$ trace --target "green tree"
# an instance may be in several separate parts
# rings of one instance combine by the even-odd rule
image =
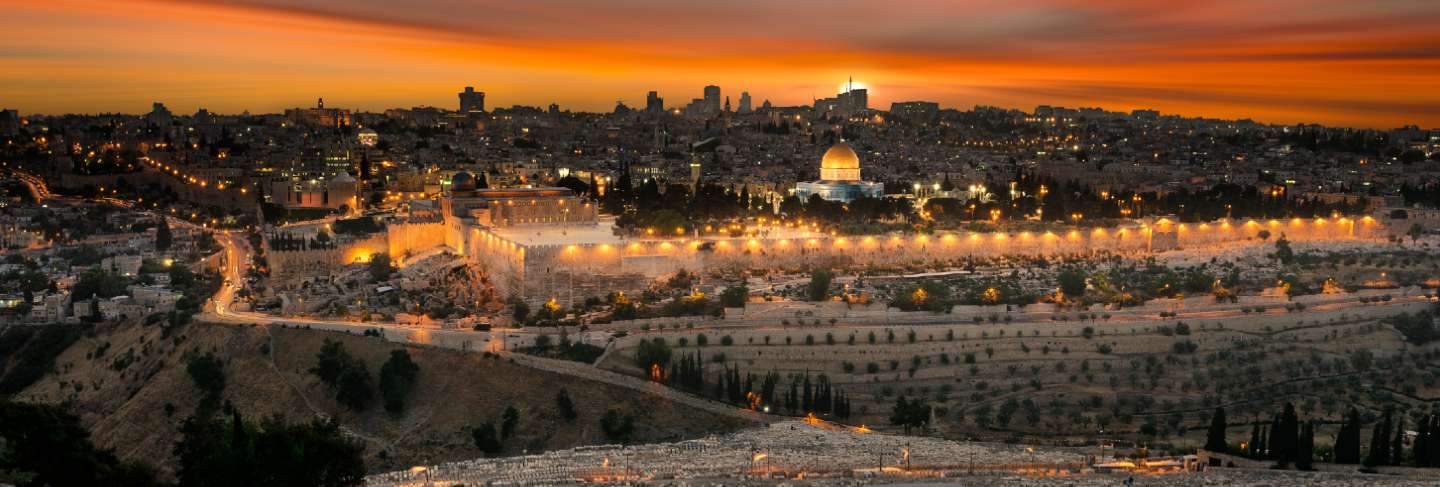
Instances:
[[[1297,440],[1297,453],[1295,459],[1295,465],[1298,470],[1313,470],[1314,444],[1314,421],[1307,421],[1301,427],[1300,434]]]
[[[1287,265],[1293,262],[1295,257],[1295,254],[1288,239],[1283,234],[1275,241],[1275,258],[1280,262]]]
[[[1383,413],[1381,418],[1372,430],[1372,435],[1369,452],[1365,459],[1363,465],[1370,468],[1390,464],[1391,457],[1390,452],[1391,443],[1389,433],[1391,426],[1391,420],[1392,410],[1387,408]]]
[[[1228,453],[1228,444],[1226,441],[1226,434],[1227,422],[1226,413],[1223,407],[1217,407],[1211,419],[1211,423],[1208,430],[1206,443],[1204,449],[1210,451],[1220,453]]]
[[[1360,438],[1362,425],[1359,411],[1352,407],[1347,414],[1344,422],[1336,437],[1334,448],[1335,462],[1342,464],[1360,464]]]
[[[1293,405],[1287,402],[1284,406],[1275,430],[1276,441],[1270,442],[1274,457],[1281,467],[1297,461],[1299,454],[1298,447],[1299,421]]]
[[[203,394],[201,404],[208,409],[217,405],[225,387],[226,379],[221,361],[211,353],[207,352],[203,355],[193,356],[187,361],[186,370],[192,381]]]
[[[395,270],[395,268],[388,253],[379,252],[371,254],[368,269],[372,282],[380,282],[388,280]]]
[[[343,343],[326,338],[316,356],[316,365],[308,371],[315,375],[324,383],[333,387],[337,382],[346,365],[353,360],[344,347]]]
[[[166,252],[172,245],[173,237],[172,232],[169,226],[167,218],[161,217],[158,225],[155,238],[155,247],[158,252]]]
[[[341,373],[336,389],[336,400],[351,410],[360,411],[367,407],[373,396],[371,378],[366,367],[363,362],[355,361]]]
[[[472,439],[476,447],[487,455],[492,455],[501,451],[502,447],[495,427],[493,423],[486,422],[477,427],[472,430]]]
[[[82,426],[78,418],[55,406],[14,402],[0,400],[0,483],[24,486],[101,486],[136,487],[165,485],[157,480],[153,469],[142,464],[121,462],[109,451],[98,449],[91,443],[88,430]]]
[[[518,410],[512,406],[507,406],[502,415],[502,420],[500,432],[503,439],[508,439],[515,433],[518,426],[519,416]]]
[[[908,400],[902,395],[897,398],[889,419],[890,423],[904,428],[905,434],[909,434],[912,428],[920,428],[928,424],[931,413],[931,407],[923,399],[917,398],[912,401]]]
[[[724,291],[721,292],[720,299],[722,306],[730,308],[734,308],[743,307],[748,297],[748,288],[744,285],[728,286]]]
[[[106,299],[125,294],[127,290],[128,280],[119,274],[96,267],[83,273],[71,288],[71,296],[73,301],[89,300],[93,297]]]
[[[1085,273],[1077,267],[1070,266],[1060,271],[1057,275],[1057,279],[1060,290],[1065,296],[1076,300],[1084,295],[1087,286]]]
[[[630,442],[634,427],[634,420],[633,416],[626,414],[621,414],[618,410],[611,408],[605,413],[600,420],[600,424],[602,431],[610,441],[617,443],[624,444]]]
[[[647,373],[653,369],[666,370],[670,363],[672,356],[672,352],[663,338],[657,337],[653,339],[642,339],[637,346],[636,357],[636,365]]]
[[[834,276],[832,272],[826,269],[816,268],[812,273],[810,281],[807,287],[806,295],[809,301],[823,301],[829,299],[829,289]]]
[[[562,388],[557,394],[556,401],[557,410],[562,418],[567,422],[573,422],[578,416],[574,403],[566,389]]]
[[[529,305],[525,302],[518,299],[512,300],[512,317],[516,323],[520,323],[524,322],[530,313]]]
[[[391,351],[389,358],[381,367],[379,375],[379,387],[385,410],[396,415],[403,412],[405,401],[417,378],[420,367],[411,358],[405,349]]]
[[[336,420],[315,420],[308,423],[287,423],[277,416],[255,425],[245,422],[236,411],[228,423],[213,418],[191,417],[181,428],[181,439],[173,449],[178,462],[177,475],[180,486],[207,486],[236,487],[254,485],[354,486],[363,483],[365,469],[362,456],[363,448],[343,435]]]

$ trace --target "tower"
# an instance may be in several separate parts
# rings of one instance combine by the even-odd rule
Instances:
[[[712,115],[720,113],[721,107],[721,94],[720,87],[715,85],[708,85],[704,87],[703,105],[704,113],[708,115]]]
[[[748,92],[742,92],[740,96],[738,109],[738,113],[747,114],[752,111],[752,101],[750,95]]]
[[[845,92],[838,94],[838,107],[839,111],[848,116],[868,109],[868,90],[864,88],[855,89],[853,85],[853,77],[847,81]]]
[[[473,86],[466,86],[464,91],[458,94],[459,98],[459,113],[482,112],[485,110],[484,102],[485,94],[486,93],[475,91]]]

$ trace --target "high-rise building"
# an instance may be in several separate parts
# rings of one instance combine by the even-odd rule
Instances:
[[[163,103],[159,102],[154,102],[152,106],[152,110],[146,117],[147,123],[152,126],[159,127],[169,127],[172,123],[173,117],[171,112],[167,109]]]
[[[9,135],[14,135],[19,133],[21,122],[20,117],[17,110],[13,109],[0,110],[0,134]]]
[[[646,113],[657,114],[664,112],[664,99],[658,96],[658,92],[654,91],[650,91],[647,95],[646,102]]]
[[[868,90],[863,88],[854,88],[848,85],[846,91],[837,95],[838,109],[842,114],[847,116],[868,110]]]
[[[710,115],[721,113],[721,96],[720,87],[715,85],[706,85],[703,92],[704,108],[705,114]]]
[[[485,112],[485,93],[475,91],[474,87],[468,86],[459,95],[459,113],[480,112]]]
[[[740,96],[738,112],[742,114],[746,114],[752,112],[752,100],[748,92],[742,92]]]

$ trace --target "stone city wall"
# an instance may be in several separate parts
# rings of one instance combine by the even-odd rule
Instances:
[[[1222,221],[1198,224],[1179,224],[1162,219],[1147,225],[1055,232],[981,233],[945,233],[933,235],[824,236],[800,239],[766,237],[714,239],[643,239],[615,243],[524,246],[476,228],[466,253],[487,270],[503,295],[516,296],[537,304],[552,298],[567,306],[589,295],[575,291],[576,286],[595,289],[629,283],[636,287],[615,287],[619,291],[634,291],[644,287],[648,280],[683,269],[695,271],[762,268],[801,269],[815,266],[838,267],[861,265],[921,265],[975,257],[1089,255],[1142,255],[1156,251],[1224,245],[1245,241],[1276,240],[1282,235],[1293,241],[1343,240],[1372,238],[1383,233],[1382,225],[1370,218],[1354,218],[1251,221]]]

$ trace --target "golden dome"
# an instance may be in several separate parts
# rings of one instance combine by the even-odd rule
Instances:
[[[857,155],[847,143],[839,142],[828,149],[822,158],[820,169],[821,180],[828,181],[860,181],[860,162]]]
[[[857,155],[849,145],[844,142],[839,142],[828,149],[823,156],[821,163],[821,169],[860,169],[860,162]]]

